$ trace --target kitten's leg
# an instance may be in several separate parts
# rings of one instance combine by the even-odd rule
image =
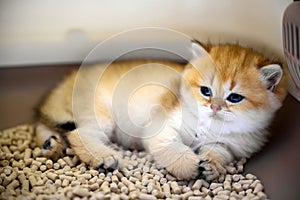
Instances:
[[[58,133],[51,130],[45,125],[41,123],[38,123],[36,127],[36,142],[38,146],[42,149],[42,152],[43,156],[56,160],[62,155],[63,151],[65,148],[65,144]]]
[[[92,126],[83,126],[85,127],[75,129],[67,134],[67,138],[69,143],[74,151],[81,161],[86,163],[93,167],[103,167],[107,169],[114,169],[118,166],[120,159],[119,153],[108,146],[110,141],[106,134],[105,134],[103,130],[99,130],[99,129]]]
[[[171,173],[175,176],[180,179],[186,179],[195,178],[198,174],[198,164],[200,159],[189,147],[182,143],[181,139],[178,133],[172,128],[167,126],[160,132],[154,136],[146,139],[144,139],[144,143],[145,147],[153,156],[158,165],[164,167]]]
[[[221,175],[226,173],[224,166],[233,159],[232,153],[224,143],[220,143],[216,142],[217,143],[212,143],[204,145],[200,148],[200,152],[199,156],[200,158],[199,167],[199,171],[205,178],[205,179],[209,181],[214,179],[220,176]]]

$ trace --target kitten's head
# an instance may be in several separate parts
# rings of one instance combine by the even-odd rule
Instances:
[[[269,123],[275,111],[279,109],[286,94],[283,78],[283,71],[280,65],[269,60],[262,55],[250,49],[242,47],[238,45],[219,45],[206,47],[193,40],[192,45],[193,58],[184,71],[184,77],[181,88],[181,94],[186,104],[191,106],[196,98],[197,109],[191,108],[191,112],[198,116],[202,125],[208,129],[213,126],[212,122],[222,122],[220,133],[244,132],[248,133],[264,129]]]

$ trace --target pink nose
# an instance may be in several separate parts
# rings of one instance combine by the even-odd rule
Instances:
[[[222,108],[220,105],[213,103],[212,102],[211,106],[210,106],[214,113],[215,112],[220,111]]]

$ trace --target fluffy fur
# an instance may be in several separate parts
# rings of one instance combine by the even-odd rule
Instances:
[[[140,149],[144,148],[153,155],[156,162],[180,179],[189,179],[201,175],[210,181],[225,172],[223,165],[237,157],[249,157],[261,148],[266,139],[266,129],[275,113],[280,107],[286,93],[283,82],[283,72],[280,65],[271,61],[264,56],[252,50],[236,45],[228,45],[204,46],[192,40],[191,47],[193,58],[187,65],[161,61],[131,61],[85,67],[73,73],[62,82],[49,96],[40,109],[40,121],[37,126],[38,140],[45,154],[53,158],[58,158],[66,146],[72,147],[81,160],[95,167],[113,168],[123,164],[118,153],[109,146],[110,142],[115,142],[128,148]]]

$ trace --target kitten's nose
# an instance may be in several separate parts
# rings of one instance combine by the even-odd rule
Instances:
[[[210,106],[213,112],[215,113],[221,110],[222,110],[222,106],[226,105],[225,104],[224,101],[220,98],[214,98],[211,100],[211,104]]]
[[[221,106],[215,103],[212,103],[211,106],[210,106],[214,113],[216,113],[216,112],[221,110],[223,108]]]

